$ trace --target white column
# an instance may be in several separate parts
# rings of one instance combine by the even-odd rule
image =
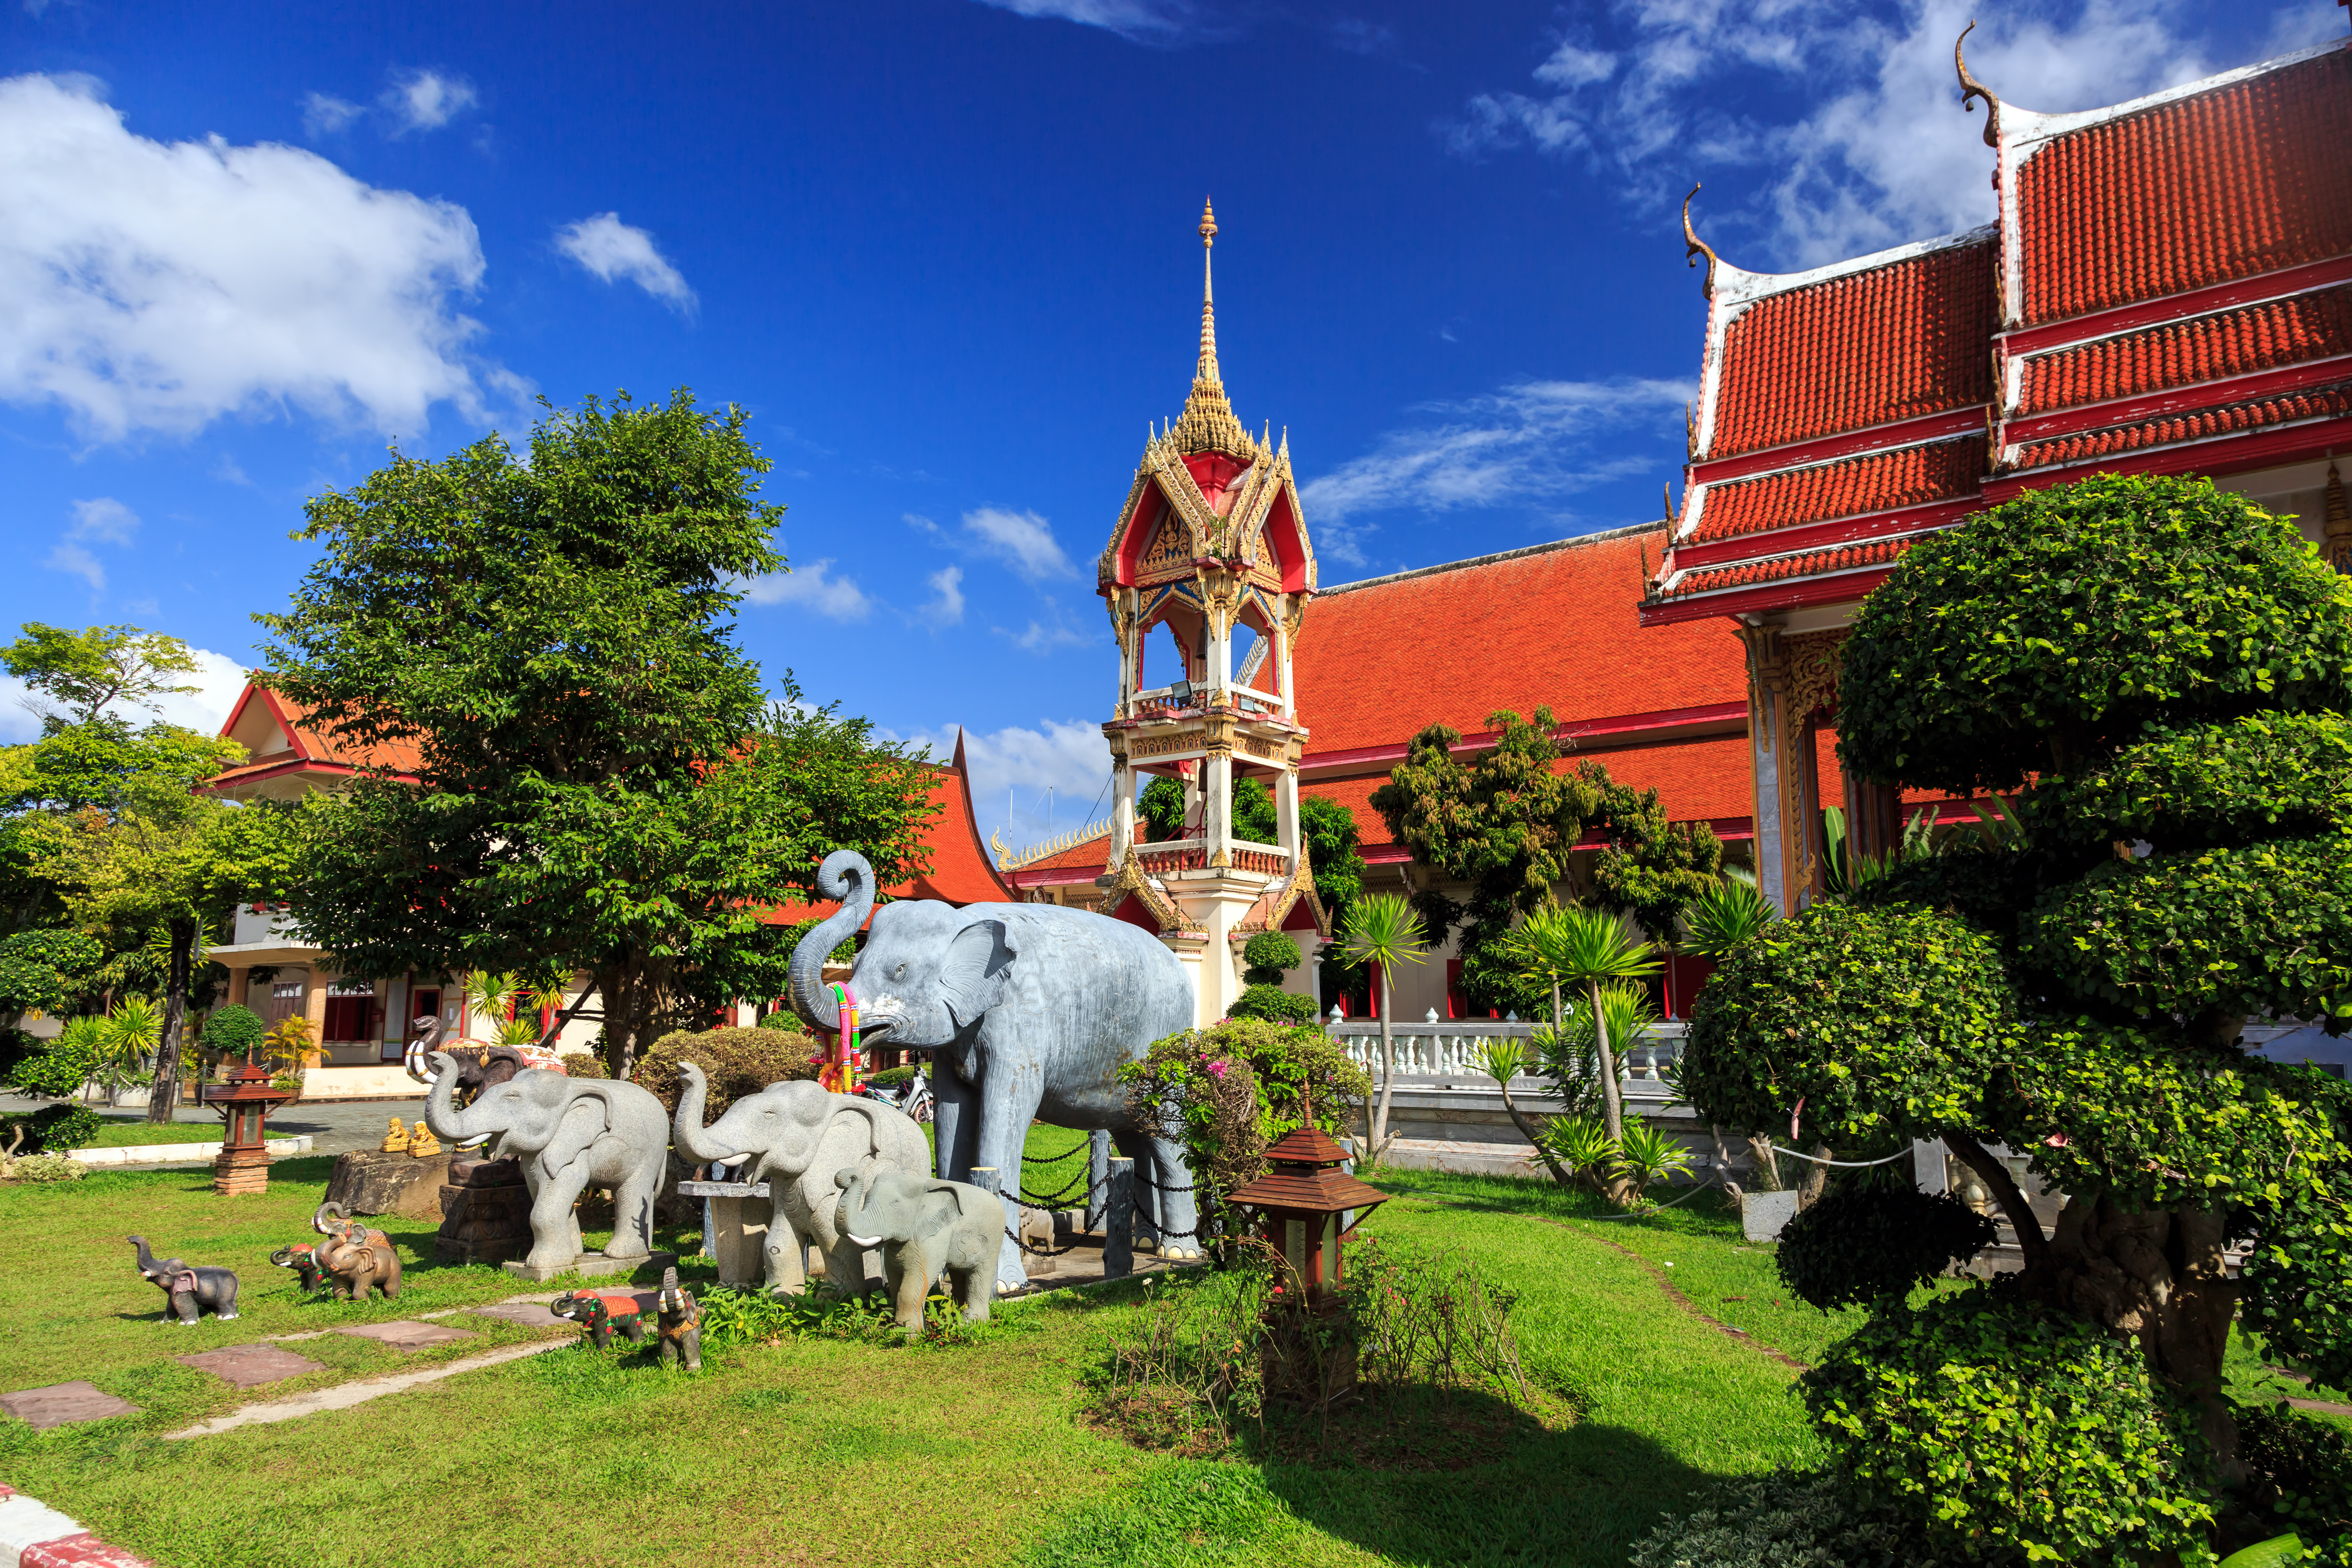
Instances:
[[[1134,840],[1135,775],[1127,758],[1121,756],[1115,759],[1112,779],[1112,819],[1111,840],[1107,865],[1112,871],[1124,863]]]
[[[1232,758],[1227,752],[1213,752],[1205,758],[1201,773],[1203,810],[1202,816],[1207,863],[1212,868],[1231,864],[1231,798]]]
[[[1286,722],[1296,723],[1296,695],[1291,648],[1290,629],[1295,623],[1293,617],[1286,614],[1277,623],[1274,634],[1275,646],[1271,652],[1277,660],[1278,691],[1283,706],[1283,717]]]
[[[1301,853],[1299,814],[1298,776],[1295,767],[1286,767],[1276,780],[1275,799],[1277,819],[1277,844],[1295,858]]]

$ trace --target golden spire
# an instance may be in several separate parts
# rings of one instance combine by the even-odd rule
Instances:
[[[1199,231],[1202,238],[1204,254],[1203,296],[1199,353],[1192,389],[1182,413],[1169,432],[1181,450],[1188,454],[1213,449],[1246,459],[1255,458],[1255,446],[1234,416],[1222,384],[1215,348],[1211,260],[1214,237],[1218,230],[1212,206],[1206,200]]]

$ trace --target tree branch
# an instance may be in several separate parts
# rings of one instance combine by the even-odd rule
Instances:
[[[2038,1271],[2047,1264],[2051,1256],[2049,1242],[2038,1219],[2006,1166],[1968,1134],[1948,1131],[1943,1137],[1948,1148],[1981,1179],[1999,1202],[2019,1238],[2027,1270]]]

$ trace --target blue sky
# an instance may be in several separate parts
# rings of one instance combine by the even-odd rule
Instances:
[[[1242,420],[1288,429],[1327,584],[1653,519],[1677,469],[1704,311],[1674,210],[1695,178],[1702,233],[1740,266],[1781,270],[1966,227],[1990,216],[1990,157],[1951,81],[1950,41],[1972,14],[1971,67],[2008,100],[2040,110],[2093,107],[2336,36],[2345,14],[2328,0],[1959,4],[1953,0],[1671,0],[1412,6],[1369,0],[867,0],[856,5],[116,6],[100,0],[12,0],[0,23],[0,516],[8,545],[0,623],[135,621],[208,650],[208,689],[174,716],[214,724],[255,651],[251,612],[281,606],[311,553],[289,537],[306,497],[362,479],[393,444],[426,456],[527,423],[532,399],[681,386],[751,411],[793,573],[757,585],[740,636],[761,664],[909,739],[971,732],[983,825],[1022,843],[1094,808],[1115,662],[1092,572],[1150,422],[1180,408],[1194,352],[1202,196],[1216,200],[1220,357]],[[0,692],[0,740],[32,723]]]

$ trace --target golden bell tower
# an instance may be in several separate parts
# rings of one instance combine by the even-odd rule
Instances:
[[[1328,932],[1299,833],[1298,768],[1307,731],[1298,724],[1292,655],[1318,579],[1286,441],[1250,436],[1233,413],[1217,363],[1210,263],[1217,225],[1206,204],[1199,228],[1204,249],[1203,293],[1196,374],[1180,417],[1150,433],[1129,492],[1098,563],[1098,584],[1115,627],[1120,659],[1116,713],[1104,726],[1113,761],[1113,822],[1103,887],[1110,912],[1154,927],[1195,975],[1198,1026],[1222,1019],[1242,993],[1240,951],[1253,933],[1295,922],[1302,900],[1318,935]],[[1181,836],[1154,843],[1137,842],[1134,805],[1138,773],[1179,778],[1186,790],[1187,814]],[[1231,815],[1233,785],[1248,776],[1271,786],[1277,825],[1273,844],[1237,840]],[[1160,626],[1157,667],[1147,688],[1146,647]],[[1233,654],[1240,632],[1255,638],[1239,670]]]

